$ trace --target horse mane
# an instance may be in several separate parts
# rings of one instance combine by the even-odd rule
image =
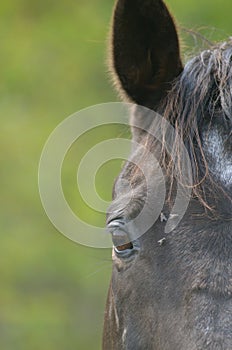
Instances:
[[[161,107],[159,111],[165,119],[169,121],[174,126],[179,138],[185,145],[188,151],[192,166],[193,180],[193,193],[208,210],[213,210],[206,199],[204,183],[213,183],[213,188],[220,187],[220,191],[223,191],[225,196],[230,197],[218,183],[214,182],[210,175],[207,162],[202,145],[201,133],[203,125],[208,125],[209,129],[215,118],[221,118],[219,123],[227,125],[228,137],[232,135],[232,38],[228,42],[220,44],[208,50],[203,51],[197,56],[191,59],[186,65],[183,71],[174,83],[171,90],[162,102]],[[161,160],[162,164],[171,176],[171,181],[173,184],[174,174],[174,167],[171,159],[167,162],[166,146],[164,142]],[[176,141],[174,144],[174,152],[180,165],[182,153],[179,148],[180,142]],[[181,178],[181,169],[180,167],[178,177]],[[209,191],[211,186],[206,186]]]
[[[153,109],[157,112],[175,128],[175,137],[172,141],[172,156],[167,152],[170,147],[169,133],[165,126],[160,128],[162,142],[156,140],[149,131],[147,136],[140,139],[147,150],[141,157],[139,162],[141,167],[147,162],[146,153],[152,151],[159,158],[159,162],[168,179],[169,187],[167,198],[167,202],[171,206],[174,200],[177,181],[182,183],[183,186],[191,186],[193,198],[199,200],[205,210],[211,217],[216,218],[221,216],[218,210],[218,203],[227,199],[232,204],[232,197],[219,181],[215,181],[209,170],[206,156],[202,141],[202,129],[209,131],[217,122],[228,132],[228,140],[232,133],[232,40],[220,44],[202,52],[187,63],[184,69],[174,82],[171,89],[158,107],[154,105]],[[183,143],[187,149],[192,169],[192,184],[186,183],[186,179],[182,172],[183,153],[182,148]],[[140,167],[133,165],[131,167],[130,180],[132,187],[140,181],[141,174]],[[157,128],[156,121],[150,125],[151,130]],[[226,204],[221,203],[221,208],[225,207]],[[144,121],[147,115],[144,115],[142,119]]]

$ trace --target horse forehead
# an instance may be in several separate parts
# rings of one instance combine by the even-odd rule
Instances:
[[[232,146],[231,141],[227,138],[223,134],[217,126],[208,131],[203,133],[203,146],[208,157],[208,166],[210,171],[216,179],[223,183],[224,185],[228,186],[232,185],[232,156],[231,152],[232,150]],[[228,143],[228,147],[226,147],[226,143]]]

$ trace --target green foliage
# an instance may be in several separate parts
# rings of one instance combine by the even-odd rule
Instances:
[[[115,101],[116,96],[111,88],[106,66],[106,42],[113,1],[103,0],[86,1],[82,0],[52,0],[46,1],[12,0],[0,2],[1,63],[0,68],[1,151],[0,155],[1,165],[1,218],[0,222],[1,236],[0,273],[1,277],[0,294],[0,348],[6,350],[47,350],[100,349],[101,333],[105,301],[111,266],[109,250],[96,250],[79,246],[61,236],[50,223],[44,212],[40,202],[37,185],[37,170],[40,153],[47,138],[56,125],[69,115],[83,108],[97,103]],[[226,38],[232,33],[231,22],[232,3],[226,0],[220,2],[188,0],[169,0],[168,3],[175,14],[180,25],[192,29],[208,27],[204,32],[212,40],[217,37]],[[75,169],[81,154],[74,148],[67,158],[67,164],[63,173],[64,190],[71,205],[78,207],[78,194],[74,189],[76,179]],[[106,163],[97,176],[97,187],[100,195],[109,200],[113,180],[120,168],[120,162],[115,162],[110,165]],[[83,139],[81,153],[86,152],[90,143],[87,139]],[[85,220],[91,215],[84,206],[81,214]],[[99,135],[92,136],[90,140],[104,139],[104,131]],[[104,217],[91,218],[103,226]],[[114,135],[122,131],[107,130]]]

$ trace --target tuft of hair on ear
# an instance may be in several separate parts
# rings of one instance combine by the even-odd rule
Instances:
[[[119,99],[126,102],[130,103],[134,102],[125,91],[122,86],[119,77],[116,72],[114,65],[113,50],[113,44],[112,40],[113,34],[113,23],[114,19],[113,16],[113,12],[110,23],[110,28],[108,33],[107,42],[106,64],[109,78],[109,79],[113,87],[116,92]]]

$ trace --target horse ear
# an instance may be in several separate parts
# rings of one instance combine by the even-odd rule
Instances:
[[[171,82],[179,75],[183,68],[181,62],[178,37],[175,25],[169,12],[162,0],[118,0],[114,12],[112,34],[112,67],[116,75],[121,90],[125,92],[130,99],[138,104],[153,108],[167,92],[170,87]]]

